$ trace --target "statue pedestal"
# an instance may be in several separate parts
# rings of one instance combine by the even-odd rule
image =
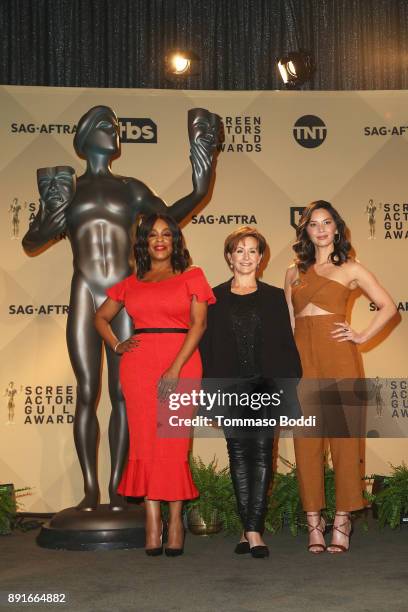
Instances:
[[[81,511],[74,507],[65,509],[58,513],[47,523],[42,527],[37,539],[37,544],[41,547],[51,549],[80,550],[102,550],[136,548],[145,547],[145,522],[144,509],[139,505],[128,506],[124,511],[111,511],[108,504],[101,504],[95,511]]]

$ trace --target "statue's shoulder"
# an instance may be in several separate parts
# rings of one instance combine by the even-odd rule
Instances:
[[[130,186],[135,188],[139,187],[143,187],[146,188],[146,184],[141,181],[133,177],[124,176],[116,175],[116,177],[124,183],[129,185]]]
[[[141,181],[132,177],[118,176],[118,178],[135,194],[140,197],[149,194],[153,193],[151,189],[147,185]]]

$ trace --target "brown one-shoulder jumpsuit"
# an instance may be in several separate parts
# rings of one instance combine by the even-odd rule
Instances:
[[[330,332],[337,328],[333,323],[345,321],[347,305],[351,292],[345,285],[317,274],[312,264],[305,273],[300,273],[299,278],[292,287],[292,299],[295,317],[295,340],[301,359],[304,379],[318,379],[358,379],[364,377],[360,355],[355,344],[349,341],[339,342],[331,336]],[[341,437],[328,437],[335,475],[336,509],[342,511],[351,511],[363,508],[362,463],[362,442],[359,438]],[[308,512],[318,511],[326,507],[324,489],[324,467],[325,437],[316,438],[298,437],[294,439],[297,472],[303,509]],[[310,302],[331,314],[308,316],[298,316]],[[327,410],[330,420],[330,405]],[[305,415],[309,408],[305,407]]]

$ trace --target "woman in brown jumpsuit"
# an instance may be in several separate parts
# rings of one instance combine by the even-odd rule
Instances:
[[[364,377],[357,345],[366,342],[379,332],[396,313],[396,308],[390,296],[379,284],[373,275],[355,260],[350,258],[351,246],[346,237],[345,223],[335,209],[327,201],[312,202],[304,211],[297,232],[297,241],[294,245],[296,256],[295,263],[288,269],[285,280],[285,292],[294,327],[295,339],[301,359],[304,379],[319,379],[321,386],[325,379],[356,379]],[[329,434],[330,449],[335,473],[336,509],[332,541],[327,550],[333,554],[348,550],[351,527],[350,512],[363,507],[360,461],[360,439],[351,437],[333,437]],[[298,478],[303,507],[307,514],[310,552],[319,553],[326,551],[324,537],[325,523],[320,510],[325,508],[324,485],[324,461],[325,439],[321,436],[316,438],[296,437],[294,441]],[[346,321],[347,304],[352,291],[359,287],[379,309],[362,332],[355,332]],[[328,420],[329,430],[335,429],[330,422],[338,416],[330,413],[331,406],[322,406],[320,411],[331,416]],[[347,407],[344,411],[347,421]]]

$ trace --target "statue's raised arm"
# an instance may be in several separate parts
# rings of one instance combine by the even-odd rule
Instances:
[[[188,116],[188,131],[190,143],[190,159],[192,167],[192,175],[193,191],[189,194],[180,199],[167,209],[167,213],[172,215],[179,222],[191,213],[194,208],[203,200],[208,193],[213,175],[213,162],[222,133],[221,129],[222,125],[220,116],[205,109],[201,108],[189,109]]]
[[[193,191],[176,201],[173,205],[169,206],[153,191],[141,181],[132,178],[126,179],[138,214],[149,215],[153,213],[171,214],[177,222],[183,221],[206,196],[209,191],[214,172],[213,162],[222,133],[222,125],[220,116],[200,107],[188,111],[188,131],[190,143],[190,160],[192,168],[192,179]]]
[[[23,239],[22,244],[25,251],[32,254],[50,241],[57,238],[66,231],[66,209],[72,200],[75,194],[76,181],[75,172],[73,168],[69,166],[57,166],[48,168],[41,168],[37,170],[37,180],[40,196],[40,204],[38,212]]]

